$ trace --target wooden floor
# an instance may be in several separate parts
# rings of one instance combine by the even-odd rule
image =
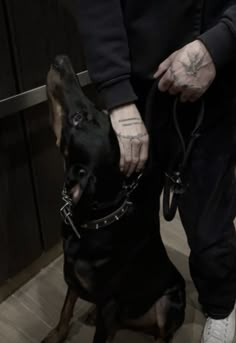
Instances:
[[[54,326],[57,322],[65,294],[66,288],[63,278],[62,269],[62,257],[59,258],[42,271],[33,279],[0,305],[0,343],[39,343]],[[173,343],[200,342],[200,337],[204,320],[197,301],[197,295],[190,278],[188,268],[187,257],[189,253],[185,237],[178,218],[170,224],[162,221],[162,235],[170,257],[186,279],[187,289],[187,302],[186,319],[184,324],[174,338]],[[82,323],[81,318],[89,311],[90,305],[84,301],[79,301],[76,308],[76,312],[68,339],[66,343],[90,343],[92,340],[94,329]],[[144,343],[153,342],[152,338],[126,331],[121,331],[115,336],[114,343]]]

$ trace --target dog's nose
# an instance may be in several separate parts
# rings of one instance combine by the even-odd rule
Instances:
[[[57,55],[53,63],[52,64],[52,68],[57,71],[61,72],[64,71],[69,64],[69,60],[67,56],[63,55],[59,55],[58,57]]]

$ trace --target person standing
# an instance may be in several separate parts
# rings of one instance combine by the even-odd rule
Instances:
[[[207,316],[205,327],[202,335],[202,343],[232,343],[235,335],[236,265],[236,236],[233,222],[236,212],[235,150],[236,146],[236,89],[235,85],[236,65],[236,0],[149,0],[145,1],[131,0],[77,0],[75,4],[75,14],[83,41],[85,55],[89,72],[110,115],[112,126],[117,136],[120,148],[120,169],[127,176],[142,171],[148,158],[149,138],[145,122],[145,102],[155,79],[158,84],[155,125],[160,116],[168,117],[173,99],[177,95],[188,113],[181,119],[184,126],[194,112],[199,99],[204,99],[206,117],[201,136],[193,149],[188,168],[188,188],[179,203],[179,211],[191,251],[189,262],[191,274],[199,294],[199,300]],[[163,184],[158,152],[155,156],[157,167],[138,196],[144,210],[140,217],[146,213],[154,217],[157,209],[156,197],[160,194]],[[157,130],[155,140],[161,155],[168,157]]]

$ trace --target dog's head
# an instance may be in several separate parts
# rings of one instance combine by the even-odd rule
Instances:
[[[121,177],[119,170],[119,150],[118,143],[110,122],[109,116],[102,111],[98,110],[95,106],[84,94],[68,57],[64,56],[57,56],[48,73],[47,80],[47,91],[54,132],[56,136],[56,143],[60,149],[65,161],[65,182],[67,190],[71,195],[74,205],[82,204],[83,210],[88,210],[94,200],[108,200],[113,197],[118,188],[120,187]]]

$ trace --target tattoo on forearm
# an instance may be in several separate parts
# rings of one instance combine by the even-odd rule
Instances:
[[[134,125],[140,125],[140,122],[134,122],[132,123],[122,124],[123,127],[126,127]]]
[[[204,63],[203,64],[206,54],[206,53],[202,56],[201,57],[200,53],[196,53],[193,55],[188,54],[189,59],[189,63],[181,62],[181,63],[184,68],[186,72],[186,74],[196,77],[197,77],[198,71],[203,67]]]
[[[135,121],[140,120],[140,122],[141,122],[140,118],[134,117],[133,118],[123,119],[119,120],[120,123],[130,121],[135,120],[137,120]]]

